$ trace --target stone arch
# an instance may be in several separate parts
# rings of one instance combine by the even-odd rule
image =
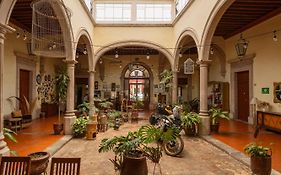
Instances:
[[[187,28],[183,30],[183,31],[178,38],[176,44],[175,48],[180,48],[180,46],[182,43],[184,39],[188,38],[189,42],[189,43],[193,44],[195,41],[195,44],[197,48],[197,52],[199,52],[199,41],[198,36],[196,32],[193,28]],[[180,51],[179,49],[175,49],[174,54],[175,59],[174,60],[174,70],[177,70],[177,66],[179,61],[179,56],[178,56]]]
[[[76,37],[75,38],[74,51],[76,52],[77,47],[80,39],[83,38],[86,43],[86,47],[88,52],[88,65],[89,71],[94,71],[94,67],[93,63],[94,57],[94,50],[92,41],[89,33],[85,28],[81,28],[78,33]]]
[[[202,46],[199,50],[200,61],[201,60],[208,60],[209,58],[209,53],[213,36],[217,26],[221,18],[225,12],[232,4],[235,0],[221,0],[223,1],[218,1],[210,14],[203,31],[203,35],[202,36],[200,45]]]
[[[127,46],[140,46],[152,48],[162,53],[168,59],[171,66],[171,68],[173,68],[174,58],[173,60],[173,55],[166,49],[158,44],[147,41],[131,40],[127,40],[129,41],[122,41],[110,44],[105,46],[97,51],[94,58],[94,62],[93,64],[95,69],[96,64],[100,57],[106,53],[106,52],[115,48]]]
[[[220,65],[220,72],[221,76],[225,77],[226,71],[226,55],[222,48],[216,44],[212,44],[212,47],[214,51],[214,53],[217,57],[219,59]]]
[[[64,24],[62,24],[67,26],[67,30],[63,31],[64,35],[64,40],[66,51],[66,60],[74,60],[75,58],[74,52],[72,51],[73,45],[73,33],[70,18],[69,18],[67,13],[64,9],[60,8],[62,6],[52,6],[54,7],[54,11],[60,16],[63,16],[65,19]],[[17,0],[2,0],[1,4],[0,5],[1,16],[0,17],[0,23],[6,25],[8,25],[10,18]],[[67,40],[67,38],[70,38],[70,40]],[[62,3],[64,2],[58,1]]]
[[[139,61],[137,62],[136,63],[142,66],[148,71],[149,75],[150,87],[149,92],[150,90],[150,105],[148,106],[152,106],[153,102],[153,88],[154,82],[153,84],[154,77],[153,73],[150,67],[146,63]],[[129,67],[130,63],[126,65],[123,69],[121,73],[120,82],[122,92],[124,89],[124,85],[123,83],[125,79],[125,74]]]

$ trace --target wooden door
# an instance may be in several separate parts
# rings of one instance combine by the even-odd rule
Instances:
[[[237,96],[238,114],[238,118],[239,120],[248,121],[249,111],[249,71],[245,71],[241,72],[238,72],[237,75]]]
[[[24,100],[24,99],[23,95],[24,96],[26,97],[29,102],[30,100],[30,76],[31,72],[27,70],[20,69],[20,79],[19,79],[20,81],[19,86],[20,84],[19,89],[20,93],[19,93],[21,100]],[[22,114],[27,114],[27,110],[24,104],[24,101],[23,102],[23,103],[20,103],[20,109],[22,110]]]

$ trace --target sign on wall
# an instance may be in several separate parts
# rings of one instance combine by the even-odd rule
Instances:
[[[188,58],[184,63],[184,74],[193,74],[194,72],[194,61],[190,58]]]
[[[263,94],[269,94],[269,88],[267,87],[263,88],[261,88],[262,95]]]

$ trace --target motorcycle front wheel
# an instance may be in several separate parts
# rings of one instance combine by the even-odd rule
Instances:
[[[183,150],[184,146],[183,138],[182,140],[181,136],[179,136],[173,141],[168,141],[163,143],[163,147],[166,154],[170,156],[175,156],[179,155]]]

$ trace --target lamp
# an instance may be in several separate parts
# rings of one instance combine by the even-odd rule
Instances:
[[[248,41],[246,41],[243,37],[241,33],[240,38],[236,44],[235,46],[238,57],[242,57],[245,56],[248,46]]]

